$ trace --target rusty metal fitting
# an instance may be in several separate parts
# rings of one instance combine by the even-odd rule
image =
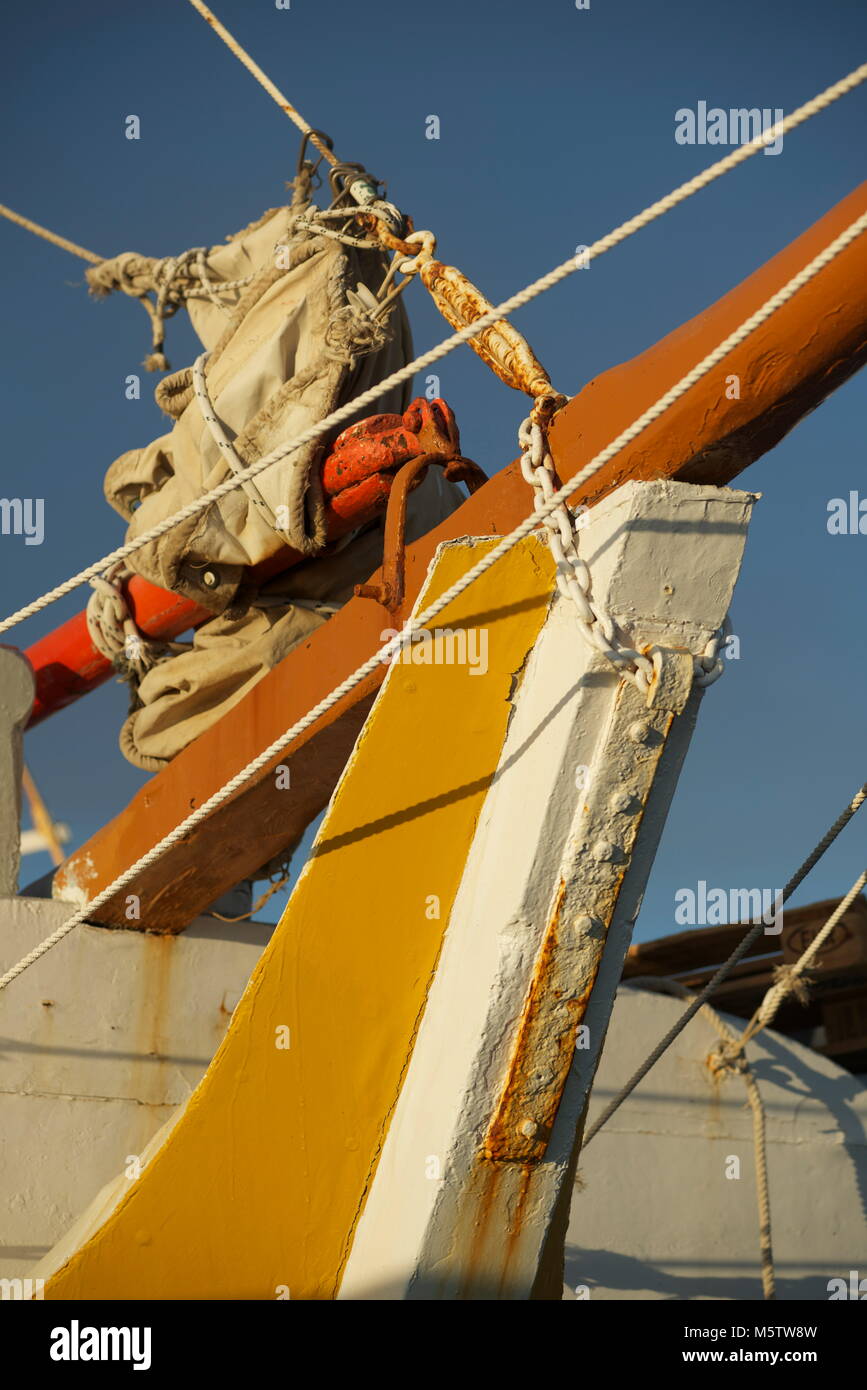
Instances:
[[[412,257],[417,256],[418,248],[394,233],[383,219],[374,211],[358,211],[355,215],[355,220],[361,228],[375,236],[385,248],[402,253],[407,256]],[[405,217],[406,224],[411,228],[411,220]]]
[[[530,414],[530,421],[544,429],[549,426],[555,414],[567,404],[569,398],[554,391],[548,382],[548,389],[539,391],[535,398]]]
[[[373,600],[385,608],[393,617],[403,602],[405,591],[405,536],[408,493],[423,481],[428,467],[433,465],[442,467],[445,478],[449,481],[465,483],[472,494],[487,481],[487,476],[479,466],[466,458],[439,453],[422,454],[403,465],[395,475],[389,494],[384,533],[383,561],[380,581],[355,585],[355,596]]]

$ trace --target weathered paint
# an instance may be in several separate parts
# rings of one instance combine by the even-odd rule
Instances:
[[[121,1192],[127,1181],[123,1171],[190,1095],[210,1063],[271,929],[265,924],[239,923],[232,927],[212,919],[200,919],[178,937],[80,926],[2,993],[2,1046],[0,1050],[0,1278],[22,1275],[57,1242],[106,1184],[118,1178]],[[70,907],[47,900],[21,897],[0,901],[0,973],[53,932],[69,916]]]
[[[609,778],[597,776],[579,807],[576,830],[568,846],[568,869],[561,877],[525,1001],[504,1086],[485,1141],[486,1158],[497,1161],[537,1161],[544,1157],[573,1057],[578,1028],[584,1020],[617,901],[674,716],[684,710],[692,687],[692,660],[688,653],[664,652],[662,670],[672,665],[687,673],[684,682],[656,680],[647,697],[654,700],[649,709],[630,683],[621,686],[596,759],[598,767],[616,766],[619,784],[613,794]]]
[[[106,1223],[48,1284],[46,1298],[274,1298],[282,1286],[295,1298],[332,1297],[401,1086],[477,818],[500,757],[517,678],[543,622],[553,584],[553,565],[543,541],[531,537],[440,616],[438,628],[484,625],[489,631],[487,673],[474,675],[459,665],[394,665],[340,785],[297,889],[233,1016],[229,1031],[211,1067],[164,1146]],[[436,597],[494,542],[450,546],[441,551],[423,601]],[[279,1027],[291,1029],[288,1051],[274,1046]],[[425,902],[436,895],[440,917],[428,919]]]
[[[867,237],[860,237],[629,447],[573,495],[573,503],[594,503],[627,479],[679,478],[692,482],[724,484],[777,443],[800,419],[867,361]],[[123,812],[73,855],[55,878],[61,896],[81,857],[92,861],[88,891],[94,896],[189,813],[191,796],[203,801],[375,651],[384,616],[369,600],[353,601],[264,678],[224,719],[152,779]],[[375,677],[360,686],[281,756],[307,794],[287,812],[269,768],[137,880],[136,892],[160,902],[159,927],[176,931],[236,882],[290,845],[328,801],[379,680]],[[596,377],[562,409],[552,428],[552,447],[559,475],[567,481],[646,408],[867,208],[866,182],[729,294],[634,359]],[[522,521],[532,505],[529,490],[516,463],[500,471],[444,523],[407,549],[405,614],[412,605],[436,545],[460,535],[504,533]],[[730,374],[740,378],[740,398],[732,399],[725,389]],[[100,921],[118,921],[116,902],[101,911]]]
[[[580,1182],[571,1195],[571,1225],[567,1241],[564,1298],[590,1298],[589,1318],[597,1300],[762,1300],[752,1122],[742,1079],[731,1074],[715,1083],[704,1061],[717,1036],[707,1018],[695,1017],[580,1156]],[[764,1101],[778,1301],[829,1300],[829,1281],[858,1268],[863,1279],[867,1246],[867,1092],[859,1080],[802,1044],[769,1029],[750,1043],[750,1061]],[[683,1011],[682,1001],[630,987],[620,987],[589,1107],[589,1121],[594,1121]],[[740,1029],[743,1021],[724,1014],[730,1026]]]
[[[534,397],[553,394],[549,376],[525,339],[508,320],[501,319],[482,330],[468,343],[502,381],[514,389]],[[491,312],[495,308],[476,286],[457,268],[432,259],[420,259],[419,274],[441,314],[453,328],[460,330]]]
[[[582,1116],[628,940],[699,704],[694,690],[681,714],[650,708],[634,686],[622,684],[605,660],[580,638],[572,605],[557,598],[527,665],[496,777],[485,801],[407,1074],[341,1283],[341,1298],[529,1298],[536,1285],[543,1251],[574,1156]],[[699,651],[727,613],[754,499],[746,493],[661,482],[627,485],[597,507],[581,541],[596,597],[637,644]],[[491,1159],[492,1117],[513,1123],[542,1118],[541,1145],[511,1130]],[[574,1032],[573,1006],[589,1030],[564,1079],[563,1064]],[[618,858],[597,860],[589,851],[603,837],[619,846]],[[659,681],[662,703],[683,704],[677,681]],[[627,733],[638,722],[647,727],[648,742],[632,742]],[[521,1117],[512,1102],[520,1098],[544,1108]],[[725,679],[711,695],[725,700]]]

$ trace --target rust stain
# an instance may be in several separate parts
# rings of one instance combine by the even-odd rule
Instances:
[[[518,1247],[523,1230],[523,1221],[534,1169],[530,1163],[524,1161],[520,1166],[520,1185],[513,1218],[508,1223],[501,1267],[501,1275],[497,1293],[502,1294],[510,1271],[513,1258]]]
[[[557,951],[566,886],[562,879],[528,991],[508,1069],[506,1082],[485,1142],[486,1157],[496,1162],[513,1162],[518,1159],[538,1161],[543,1155],[549,1139],[573,1056],[578,1029],[584,1017],[597,976],[606,932],[601,932],[590,962],[590,977],[584,989],[577,994],[566,990],[560,977],[560,963]],[[548,1049],[544,1047],[545,1037],[539,1038],[541,1025],[551,1011],[551,1005],[560,1008],[562,1016]],[[542,1095],[531,1103],[525,1098],[532,1093],[532,1074],[542,1061],[551,1074]],[[625,864],[610,895],[610,909],[616,901],[625,871]],[[528,1120],[535,1122],[537,1129],[531,1134],[522,1134],[518,1126]]]
[[[524,1230],[524,1219],[535,1166],[527,1161],[509,1165],[498,1164],[481,1156],[476,1166],[467,1199],[473,1209],[473,1233],[457,1297],[462,1298],[483,1295],[492,1299],[500,1296],[508,1279],[514,1257]],[[505,1235],[500,1224],[503,1189],[517,1171],[520,1178],[513,1209],[509,1215]],[[492,1226],[492,1217],[496,1214],[494,1234],[497,1244],[497,1256],[494,1262],[486,1251]],[[492,1267],[499,1269],[499,1279],[496,1291],[488,1286]],[[512,1194],[507,1193],[507,1206]]]
[[[485,1267],[484,1253],[487,1235],[499,1186],[504,1173],[503,1169],[494,1165],[483,1163],[477,1166],[476,1173],[482,1184],[480,1192],[473,1190],[474,1219],[473,1224],[473,1234],[458,1297],[463,1298],[468,1297]]]
[[[148,933],[144,952],[138,1013],[132,1048],[137,1055],[131,1066],[131,1093],[139,1100],[149,1104],[164,1103],[164,1078],[165,1062],[163,1057],[171,996],[171,986],[175,939],[173,935],[159,935]]]
[[[580,989],[572,988],[573,954],[560,949],[567,889],[566,880],[560,881],[519,1022],[505,1082],[486,1137],[484,1154],[493,1162],[541,1161],[547,1148],[573,1058],[577,1035],[597,980],[607,933],[629,865],[665,738],[674,717],[669,711],[657,711],[649,722],[655,735],[636,764],[635,794],[641,802],[640,812],[631,814],[619,842],[621,858],[614,866],[611,879],[593,893],[592,915],[597,928],[580,943]],[[571,918],[564,929],[572,935],[579,929]],[[584,916],[590,909],[581,907],[577,915]],[[619,707],[623,696],[622,690],[616,698]]]

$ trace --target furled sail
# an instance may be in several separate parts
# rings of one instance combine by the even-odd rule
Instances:
[[[366,316],[358,290],[378,291],[387,266],[384,255],[295,225],[309,210],[309,183],[300,182],[291,206],[272,210],[221,247],[159,262],[127,252],[87,273],[94,293],[121,289],[146,302],[155,325],[156,367],[162,366],[162,320],[183,303],[208,354],[203,374],[207,398],[242,467],[256,462],[408,361],[413,351],[407,318],[399,299],[386,318]],[[160,768],[232,706],[293,647],[323,622],[381,562],[380,522],[325,551],[324,502],[317,466],[330,442],[326,438],[285,456],[208,508],[137,551],[128,561],[133,570],[163,588],[183,594],[214,613],[185,651],[163,651],[134,674],[134,706],[121,731],[124,756],[147,769]],[[128,522],[127,539],[135,538],[232,475],[232,468],[194,390],[193,367],[163,378],[156,389],[157,402],[174,423],[170,431],[144,447],[126,452],[107,469],[106,499]],[[410,500],[408,539],[427,531],[463,500],[460,491],[431,471]],[[251,592],[248,571],[287,545],[315,560]],[[379,411],[402,412],[410,394],[405,386],[382,395]],[[156,312],[143,296],[155,295]]]

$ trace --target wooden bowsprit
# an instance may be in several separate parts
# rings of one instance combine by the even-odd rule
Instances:
[[[343,431],[320,466],[325,505],[325,524],[328,543],[333,544],[378,517],[386,509],[396,475],[406,473],[406,464],[424,456],[444,463],[459,454],[460,442],[455,416],[443,400],[416,398],[403,415],[383,414],[368,417]],[[115,671],[112,662],[93,641],[86,612],[82,612],[47,634],[25,651],[36,679],[36,698],[28,727],[32,727],[104,683]],[[166,643],[214,618],[214,612],[191,599],[165,590],[134,573],[122,588],[133,623],[144,638]],[[285,545],[274,554],[248,571],[248,583],[262,584],[275,575],[302,563],[307,557]],[[423,471],[418,468],[400,489],[405,516],[406,491],[423,481]]]

